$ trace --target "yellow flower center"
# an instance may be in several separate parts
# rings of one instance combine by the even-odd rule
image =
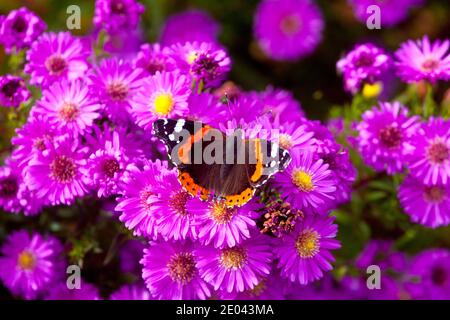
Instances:
[[[220,257],[220,261],[223,266],[228,269],[238,269],[242,267],[243,267],[247,260],[247,253],[245,249],[240,247],[231,247],[233,248],[229,248],[223,249]]]
[[[32,270],[34,267],[36,263],[36,260],[34,255],[30,252],[26,250],[19,254],[18,259],[18,264],[21,269],[26,270]]]
[[[302,191],[305,192],[309,192],[313,190],[314,186],[311,175],[301,170],[295,170],[292,175],[292,180],[295,185]]]
[[[157,114],[166,116],[170,113],[173,107],[174,103],[172,96],[170,93],[164,93],[166,94],[161,94],[157,96],[154,102],[154,109]]]
[[[377,82],[373,84],[365,84],[363,88],[362,93],[365,98],[374,98],[379,96],[383,90],[383,85],[381,82]]]
[[[216,201],[218,202],[214,202],[210,210],[211,216],[214,221],[219,224],[224,224],[229,222],[232,218],[235,212],[234,208],[230,208],[226,207],[224,202],[222,201]]]
[[[187,59],[188,64],[193,64],[195,60],[196,60],[198,56],[198,52],[194,51],[191,51],[187,56],[186,61]]]
[[[319,242],[320,236],[316,231],[308,229],[303,231],[297,238],[295,245],[297,252],[301,258],[309,258],[313,257],[318,253],[320,246]]]
[[[197,271],[195,260],[193,254],[188,252],[182,252],[173,255],[170,259],[167,265],[170,277],[175,281],[185,284],[189,283],[194,277]]]
[[[68,122],[72,121],[76,119],[79,113],[79,109],[77,105],[71,102],[65,102],[61,107],[58,112],[59,117],[63,120],[67,122]]]
[[[279,144],[282,148],[286,149],[290,149],[292,146],[292,140],[290,135],[286,134],[280,134],[279,139]]]

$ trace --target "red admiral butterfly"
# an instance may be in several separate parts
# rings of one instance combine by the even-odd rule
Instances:
[[[226,207],[241,206],[249,201],[255,193],[255,189],[265,184],[270,177],[276,173],[285,169],[291,160],[289,153],[275,143],[261,139],[244,139],[241,129],[236,130],[233,135],[227,135],[220,131],[200,122],[181,119],[177,120],[169,119],[159,119],[153,123],[153,134],[160,138],[166,145],[170,160],[179,170],[179,181],[187,192],[194,196],[199,196],[203,200],[213,197],[224,200]]]

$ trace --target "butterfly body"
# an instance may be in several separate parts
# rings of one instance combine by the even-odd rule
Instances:
[[[153,123],[153,134],[160,138],[166,146],[170,160],[179,170],[179,180],[185,190],[193,196],[198,196],[203,200],[207,200],[212,197],[223,201],[227,207],[241,206],[249,201],[253,196],[257,188],[265,183],[274,174],[285,169],[289,163],[291,158],[288,152],[272,142],[260,139],[244,139],[242,133],[239,129],[232,135],[227,135],[216,129],[199,122],[182,119],[177,120],[171,119],[159,119]]]

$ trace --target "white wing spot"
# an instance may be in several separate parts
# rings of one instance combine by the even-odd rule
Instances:
[[[272,156],[273,158],[277,156],[278,150],[279,149],[277,144],[272,144],[271,154],[271,158]]]
[[[178,120],[175,126],[174,131],[178,133],[182,130],[185,123],[185,120],[183,119],[179,119],[181,120]]]

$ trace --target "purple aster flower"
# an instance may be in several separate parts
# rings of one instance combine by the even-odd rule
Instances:
[[[22,78],[10,75],[6,75],[4,76],[0,76],[0,106],[11,107],[19,107],[21,103],[26,102],[30,98],[31,94],[27,88],[25,83]]]
[[[24,69],[26,73],[30,74],[31,78],[30,83],[44,87],[47,87],[54,82],[61,79],[67,79],[71,81],[82,77],[88,68],[87,59],[91,52],[84,46],[80,39],[74,37],[68,32],[61,32],[59,33],[45,33],[36,41],[32,45],[26,56],[27,63]]]
[[[21,170],[15,165],[14,161],[7,160],[5,165],[0,168],[0,207],[7,212],[15,213],[19,213],[22,208],[20,202],[20,193],[24,187]]]
[[[167,46],[177,43],[183,43],[191,41],[208,42],[215,42],[219,32],[219,25],[207,12],[195,9],[196,10],[190,10],[175,14],[169,17],[166,21],[162,31],[160,39],[162,44]]]
[[[187,42],[183,44],[176,44],[171,47],[173,56],[181,72],[192,78],[192,79],[198,83],[202,81],[204,86],[209,87],[216,87],[222,82],[231,68],[231,61],[225,49],[212,42],[197,42]]]
[[[340,248],[340,242],[335,239],[337,232],[337,226],[334,222],[334,217],[327,217],[319,215],[307,215],[301,222],[296,225],[296,230],[278,241],[276,253],[279,260],[278,267],[281,268],[281,276],[295,282],[305,285],[322,277],[324,272],[331,270],[332,266],[330,262],[334,262],[334,258],[330,251]]]
[[[352,186],[356,179],[357,175],[357,171],[354,165],[352,164],[348,150],[343,148],[334,141],[335,147],[331,145],[330,150],[322,150],[317,153],[318,157],[324,161],[324,163],[329,165],[329,169],[332,173],[331,175],[336,183],[336,192],[334,193],[335,203],[332,205],[345,203],[350,200],[353,191]],[[334,209],[333,205],[330,209]]]
[[[17,161],[10,158],[6,158],[4,167],[0,167],[0,207],[7,212],[14,213],[23,213],[27,216],[35,215],[39,212],[43,205],[43,202],[37,198],[35,192],[31,191],[28,186],[24,181],[23,176],[23,169],[19,166]]]
[[[211,246],[203,246],[198,249],[198,268],[202,278],[213,286],[215,290],[220,290],[230,293],[254,289],[262,280],[265,276],[269,275],[272,258],[272,248],[265,236],[259,235],[255,235],[236,246],[229,248],[215,248]]]
[[[151,243],[147,249],[144,249],[144,255],[141,261],[143,268],[142,276],[148,288],[153,296],[158,299],[184,300],[199,299],[203,300],[211,297],[211,291],[209,286],[199,275],[198,265],[199,263],[199,258],[196,248],[189,242],[159,242],[157,243]]]
[[[90,93],[88,87],[80,80],[70,82],[63,80],[63,81],[54,83],[47,89],[43,91],[43,96],[32,110],[32,116],[42,115],[47,118],[48,123],[65,132],[69,132],[75,136],[89,130],[92,125],[94,120],[100,116],[99,111],[101,107]]]
[[[103,131],[103,139],[104,141],[113,139],[111,133],[116,132],[122,137],[121,144],[126,154],[132,161],[136,165],[140,165],[142,161],[152,158],[152,150],[155,146],[151,143],[148,142],[153,138],[151,132],[147,132],[133,123],[128,126],[120,126],[110,127],[109,131]]]
[[[79,289],[75,288],[71,289],[68,288],[66,282],[56,284],[50,288],[46,296],[45,295],[45,300],[100,300],[99,290],[92,284],[81,281],[81,285]]]
[[[150,293],[144,286],[140,285],[124,285],[119,289],[111,294],[110,299],[111,300],[152,300]]]
[[[35,190],[31,190],[24,180],[22,180],[22,183],[19,188],[18,196],[19,202],[20,200],[21,212],[26,216],[34,216],[40,213],[44,206],[44,202],[43,199],[39,198]]]
[[[149,75],[154,75],[157,71],[161,72],[165,71],[168,72],[172,71],[176,69],[176,63],[172,56],[171,48],[161,46],[158,42],[154,44],[145,44],[141,45],[140,50],[137,54],[134,60],[133,65],[138,68],[144,69]]]
[[[201,50],[197,55],[194,61],[192,62],[190,72],[194,80],[198,83],[202,82],[206,88],[213,88],[219,86],[224,80],[231,69],[231,60],[225,50],[221,49],[217,49],[215,50]]]
[[[400,186],[398,195],[400,202],[406,213],[410,216],[412,221],[430,227],[434,228],[450,224],[450,213],[448,209],[450,206],[450,184],[444,185],[440,184],[434,185],[426,185],[418,179],[408,176]]]
[[[254,200],[252,200],[242,207],[236,207],[232,208],[226,207],[224,201],[217,201],[213,200],[208,202],[203,202],[196,198],[189,202],[187,206],[187,210],[193,213],[199,241],[203,244],[207,245],[211,243],[217,248],[232,247],[251,237],[250,231],[255,228],[256,224],[254,220],[261,215],[256,211],[263,209],[263,205]]]
[[[374,12],[366,10],[371,6],[376,5],[380,8],[381,16],[381,27],[391,27],[396,25],[404,20],[408,17],[409,12],[413,7],[420,6],[425,0],[397,0],[393,1],[373,0],[349,0],[349,3],[352,5],[354,13],[361,22],[365,24],[369,18]]]
[[[124,146],[123,143],[127,136],[121,135],[119,131],[111,131],[109,127],[105,126],[102,133],[99,127],[94,127],[95,136],[88,136],[86,137],[92,151],[87,162],[87,168],[91,186],[96,190],[98,198],[107,197],[118,193],[124,176],[130,171],[133,166]]]
[[[407,266],[406,256],[401,252],[396,251],[393,245],[393,242],[388,240],[374,239],[368,242],[363,250],[356,259],[355,263],[356,267],[357,267],[365,272],[368,266],[373,265],[378,265],[381,270],[385,271],[391,269],[397,272],[403,272]]]
[[[449,53],[450,42],[448,39],[442,42],[438,40],[432,43],[431,43],[426,35],[420,40],[415,41],[410,40],[402,44],[400,48],[394,53],[397,59],[396,64],[397,73],[400,78],[407,83],[417,82],[424,80],[434,83],[439,80],[450,80],[450,51]]]
[[[417,299],[446,300],[450,299],[450,254],[448,250],[444,249],[429,249],[416,256],[410,268],[409,274],[412,276],[411,282],[407,284],[407,288],[412,298]]]
[[[141,272],[141,266],[139,262],[142,257],[143,251],[145,247],[142,241],[135,239],[130,239],[124,243],[121,247],[119,252],[120,268],[122,272],[140,274]]]
[[[275,186],[279,187],[282,195],[286,197],[286,200],[295,206],[303,210],[321,211],[321,207],[329,207],[334,200],[334,194],[336,190],[336,183],[332,177],[332,173],[329,169],[329,165],[324,163],[322,159],[314,161],[314,156],[312,152],[299,152],[295,150],[291,153],[292,161],[285,171],[276,175],[274,182]]]
[[[38,153],[30,160],[25,177],[25,181],[31,190],[36,192],[37,197],[44,199],[45,203],[55,205],[60,204],[64,204],[68,205],[73,203],[76,197],[81,197],[87,193],[87,177],[86,162],[88,147],[80,147],[80,141],[68,135],[64,135],[55,140],[53,144],[47,144],[46,149],[42,153]]]
[[[356,129],[359,134],[357,139],[358,149],[363,158],[366,163],[374,168],[378,171],[382,171],[386,170],[388,174],[394,174],[402,171],[405,163],[405,157],[413,152],[412,137],[420,127],[418,116],[408,117],[408,110],[398,102],[393,103],[380,103],[379,107],[374,107],[363,114],[362,119]]]
[[[47,26],[37,15],[25,7],[22,7],[16,10],[12,10],[7,16],[0,20],[0,42],[5,48],[7,53],[11,52],[14,47],[17,50],[24,48],[29,47],[34,40],[35,40],[43,33]]]
[[[150,129],[154,121],[160,118],[174,118],[186,115],[188,112],[188,105],[187,101],[191,92],[190,85],[187,77],[177,72],[156,72],[156,74],[145,79],[141,84],[141,88],[131,100],[131,112],[135,119],[137,124],[144,129]]]
[[[435,185],[439,183],[446,184],[450,175],[450,122],[439,118],[432,118],[426,123],[422,124],[421,128],[417,130],[417,134],[413,137],[412,142],[414,149],[412,153],[408,158],[409,168],[412,175],[421,180],[428,185]]]
[[[135,96],[141,85],[144,74],[140,68],[135,68],[128,62],[112,58],[103,60],[99,66],[94,69],[94,71],[89,74],[88,81],[89,86],[92,93],[97,96],[100,102],[105,105],[105,112],[108,117],[122,124],[126,124],[129,119],[129,112],[131,108],[130,103],[131,99]]]
[[[220,122],[225,120],[227,115],[227,110],[225,106],[221,103],[217,97],[212,94],[207,92],[204,92],[199,94],[195,93],[191,94],[188,100],[188,106],[189,110],[188,114],[185,118],[195,121],[200,121],[203,123],[216,127]]]
[[[259,3],[254,20],[254,33],[256,38],[264,52],[270,57],[276,60],[296,60],[309,54],[315,49],[322,39],[322,31],[324,27],[324,22],[320,11],[314,2],[307,0],[264,0]]]
[[[22,230],[11,233],[7,238],[1,248],[0,267],[0,278],[3,283],[13,294],[22,296],[27,299],[33,299],[43,291],[48,289],[63,271],[63,261],[61,257],[62,247],[57,239],[49,236],[44,237],[37,233],[29,234],[27,231]]]
[[[341,59],[337,63],[337,69],[343,76],[346,90],[354,94],[361,89],[363,83],[373,84],[381,80],[390,68],[392,63],[391,59],[384,50],[374,45],[368,43],[355,46],[353,50],[348,53]]]
[[[25,167],[34,155],[36,153],[40,153],[45,150],[47,144],[52,142],[56,132],[54,125],[50,125],[46,117],[39,115],[32,116],[29,116],[26,123],[20,128],[16,129],[16,136],[12,138],[11,142],[16,147],[12,153],[12,157],[18,164],[21,168]]]
[[[96,0],[93,22],[96,28],[101,29],[105,29],[108,33],[113,34],[118,32],[121,30],[134,30],[138,25],[140,16],[144,11],[144,6],[135,0]]]
[[[157,232],[157,220],[161,214],[153,208],[153,203],[159,201],[158,195],[153,191],[157,186],[166,183],[161,179],[172,173],[167,168],[167,163],[162,163],[158,160],[155,162],[148,162],[142,170],[136,170],[130,173],[129,177],[124,181],[123,192],[123,196],[118,199],[118,203],[115,210],[121,212],[119,219],[124,223],[127,228],[134,231],[134,234],[139,236],[144,235],[151,238],[156,238]]]
[[[193,197],[184,190],[178,180],[178,170],[174,169],[169,171],[163,172],[158,178],[161,183],[155,184],[151,192],[154,194],[151,201],[152,210],[157,216],[158,233],[166,240],[180,240],[188,238],[196,239],[197,235],[194,224],[194,219],[195,215],[187,209],[187,203]]]

